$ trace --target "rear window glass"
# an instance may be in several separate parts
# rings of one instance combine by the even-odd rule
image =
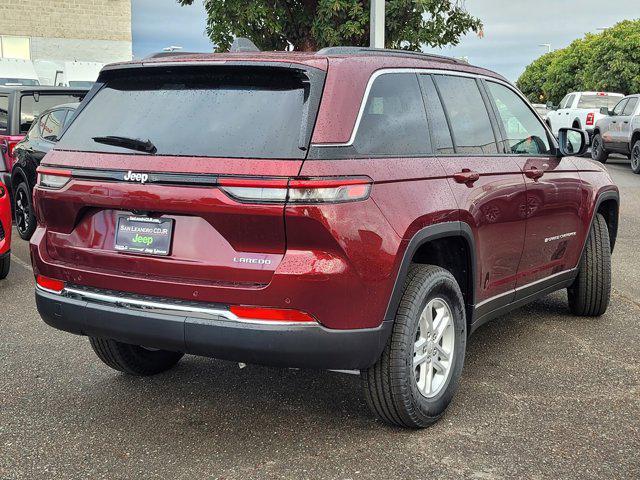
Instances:
[[[408,74],[383,74],[375,80],[371,88],[354,144],[356,151],[360,154],[401,156],[426,154],[430,152],[429,136],[425,109],[420,89],[416,75],[412,73]]]
[[[26,133],[35,119],[44,111],[62,104],[79,102],[84,96],[80,94],[48,94],[40,93],[38,94],[26,94],[21,97],[20,106],[20,133]]]
[[[308,123],[313,121],[313,114],[309,112],[310,84],[305,75],[297,70],[244,68],[188,69],[181,71],[154,71],[112,78],[102,87],[71,124],[62,137],[59,149],[138,154],[145,154],[122,145],[107,144],[94,141],[103,137],[122,137],[133,140],[150,141],[158,155],[173,155],[248,158],[304,158],[308,147]]]
[[[444,105],[450,121],[457,153],[476,154],[496,154],[498,150],[489,115],[475,79],[471,78],[445,75],[435,75],[434,79],[440,91]]]
[[[616,105],[620,101],[620,97],[613,96],[591,95],[586,95],[582,94],[578,102],[577,108],[582,109],[598,109],[602,107],[606,107],[610,109]]]

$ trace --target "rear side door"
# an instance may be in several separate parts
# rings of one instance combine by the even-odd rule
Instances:
[[[630,97],[627,102],[622,112],[622,114],[618,119],[618,128],[615,135],[615,139],[616,149],[620,151],[627,152],[629,151],[629,145],[631,137],[631,122],[638,105],[639,97]]]
[[[499,153],[496,135],[497,129],[488,112],[486,99],[481,91],[479,80],[474,77],[444,74],[420,75],[426,104],[434,149],[440,160],[447,176],[450,187],[458,203],[459,219],[469,225],[473,233],[477,260],[475,284],[477,315],[482,316],[484,308],[492,309],[499,307],[493,300],[506,304],[513,300],[517,271],[524,242],[525,230],[525,219],[524,208],[526,197],[523,175],[518,166],[512,159]]]
[[[616,149],[618,142],[618,131],[620,127],[620,120],[624,110],[628,102],[628,98],[624,98],[614,107],[612,114],[608,119],[607,128],[602,133],[602,138],[604,146],[610,149]]]
[[[548,132],[523,97],[507,84],[487,79],[484,83],[498,122],[503,140],[503,150],[519,167],[525,177],[526,187],[526,234],[523,253],[518,272],[516,300],[525,297],[538,287],[537,282],[550,277],[566,275],[568,271],[576,266],[581,250],[584,226],[579,215],[582,203],[580,192],[580,179],[576,168],[570,157],[557,158],[556,149]]]

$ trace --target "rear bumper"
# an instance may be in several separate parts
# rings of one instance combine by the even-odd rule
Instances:
[[[196,308],[192,304],[178,303],[147,302],[123,297],[114,303],[113,297],[107,301],[94,293],[94,298],[88,298],[80,294],[53,293],[39,288],[35,290],[37,308],[44,321],[52,327],[75,334],[114,339],[126,343],[234,361],[275,366],[326,369],[364,369],[375,363],[383,350],[391,330],[392,322],[384,322],[377,328],[347,330],[328,329],[318,324],[259,322],[229,319],[224,313],[224,307]]]

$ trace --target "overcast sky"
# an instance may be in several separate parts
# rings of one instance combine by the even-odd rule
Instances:
[[[474,34],[466,35],[457,47],[443,49],[441,53],[454,56],[467,56],[471,63],[492,69],[515,81],[526,65],[547,49],[537,45],[547,43],[554,49],[565,47],[573,40],[583,36],[585,32],[597,33],[599,28],[606,28],[624,19],[640,18],[640,0],[466,0],[468,11],[484,20],[484,38],[480,39]],[[136,58],[158,51],[167,46],[176,45],[192,51],[211,51],[212,46],[205,33],[206,17],[202,0],[195,0],[194,5],[189,7],[180,7],[175,0],[132,0],[133,16],[133,51]]]

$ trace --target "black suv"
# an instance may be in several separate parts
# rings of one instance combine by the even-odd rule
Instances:
[[[81,101],[89,90],[85,88],[77,88],[42,86],[0,86],[0,180],[11,190],[13,186],[11,180],[11,173],[15,161],[14,148],[24,137],[29,130],[34,120],[43,112],[59,105]]]

